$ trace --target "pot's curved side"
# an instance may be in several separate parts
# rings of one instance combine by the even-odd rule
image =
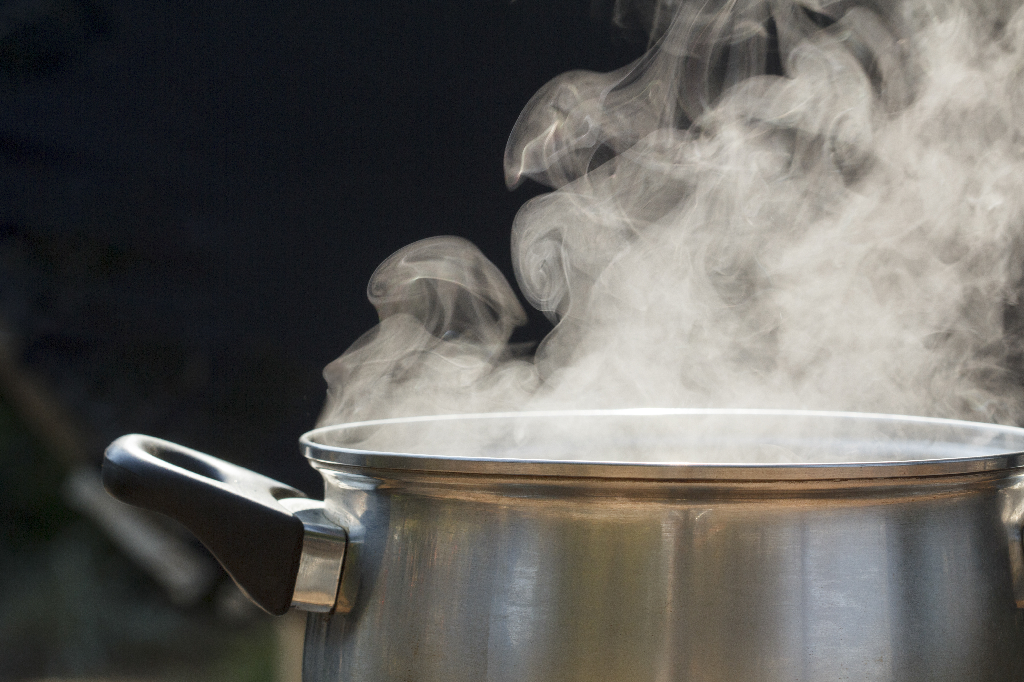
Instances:
[[[835,483],[813,481],[773,487],[765,484],[561,479],[428,474],[339,467],[325,470],[327,515],[349,529],[351,554],[345,566],[341,614],[310,616],[305,653],[305,679],[358,682],[417,679],[422,682],[599,682],[859,680],[940,682],[1017,681],[1024,678],[1024,620],[1018,610],[1014,576],[1020,582],[1019,477],[1008,471],[930,478]]]

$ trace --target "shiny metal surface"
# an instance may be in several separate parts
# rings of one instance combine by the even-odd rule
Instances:
[[[334,609],[346,553],[347,537],[345,530],[328,520],[324,513],[324,502],[305,498],[285,498],[278,502],[302,521],[304,530],[302,547],[292,600],[292,606],[310,612],[327,613]]]
[[[1019,458],[1008,452],[993,454],[976,439],[965,439],[961,458],[857,467],[851,464],[754,467],[709,466],[539,462],[516,468],[514,464],[457,460],[446,473],[440,458],[346,451],[315,444],[315,435],[304,439],[306,451],[326,479],[326,515],[349,531],[350,552],[342,578],[338,614],[310,614],[305,649],[304,680],[459,682],[696,682],[781,681],[1020,682],[1024,671],[1024,555],[1020,536],[1024,517],[1024,483]],[[588,476],[565,476],[576,467]],[[1018,429],[1003,434],[1012,444]]]

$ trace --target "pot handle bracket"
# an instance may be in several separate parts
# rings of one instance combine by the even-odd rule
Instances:
[[[297,489],[228,462],[170,442],[135,433],[118,439],[107,448],[102,468],[103,483],[108,492],[121,501],[167,515],[184,525],[205,545],[241,589],[255,603],[270,614],[281,615],[293,606],[304,610],[327,613],[334,609],[348,542],[345,529],[331,522],[324,513],[324,502],[310,499]]]

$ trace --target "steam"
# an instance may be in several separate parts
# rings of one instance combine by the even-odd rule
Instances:
[[[504,165],[510,188],[529,178],[555,190],[524,204],[513,225],[511,251],[523,296],[556,324],[531,356],[510,346],[507,339],[526,317],[507,281],[470,243],[452,237],[435,238],[406,247],[379,266],[368,288],[382,322],[324,371],[331,389],[319,424],[440,413],[615,407],[750,407],[882,412],[1014,423],[1024,403],[1010,368],[1019,342],[1006,333],[1006,309],[1016,304],[1024,231],[1024,11],[998,2],[798,3],[791,0],[659,1],[641,6],[620,4],[615,14],[621,22],[644,21],[652,46],[640,60],[613,73],[571,72],[554,79],[529,101],[508,142]]]
[[[508,341],[514,328],[526,322],[526,314],[500,271],[471,242],[453,237],[434,237],[407,246],[383,261],[371,278],[367,292],[382,321],[324,370],[329,385],[327,404],[320,418],[320,425],[402,415],[507,410],[520,408],[522,399],[537,390],[537,375],[529,361],[515,358]]]

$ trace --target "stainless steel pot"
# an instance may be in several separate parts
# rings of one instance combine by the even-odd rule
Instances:
[[[299,491],[193,451],[145,436],[126,436],[109,447],[103,471],[107,489],[126,501],[170,514],[192,528],[249,594],[270,611],[283,612],[291,604],[310,610],[305,643],[305,681],[580,682],[1013,681],[1024,680],[1024,429],[972,423],[893,416],[740,410],[621,410],[418,418],[345,425],[312,431],[301,438],[303,452],[327,483],[324,503],[303,499]]]

